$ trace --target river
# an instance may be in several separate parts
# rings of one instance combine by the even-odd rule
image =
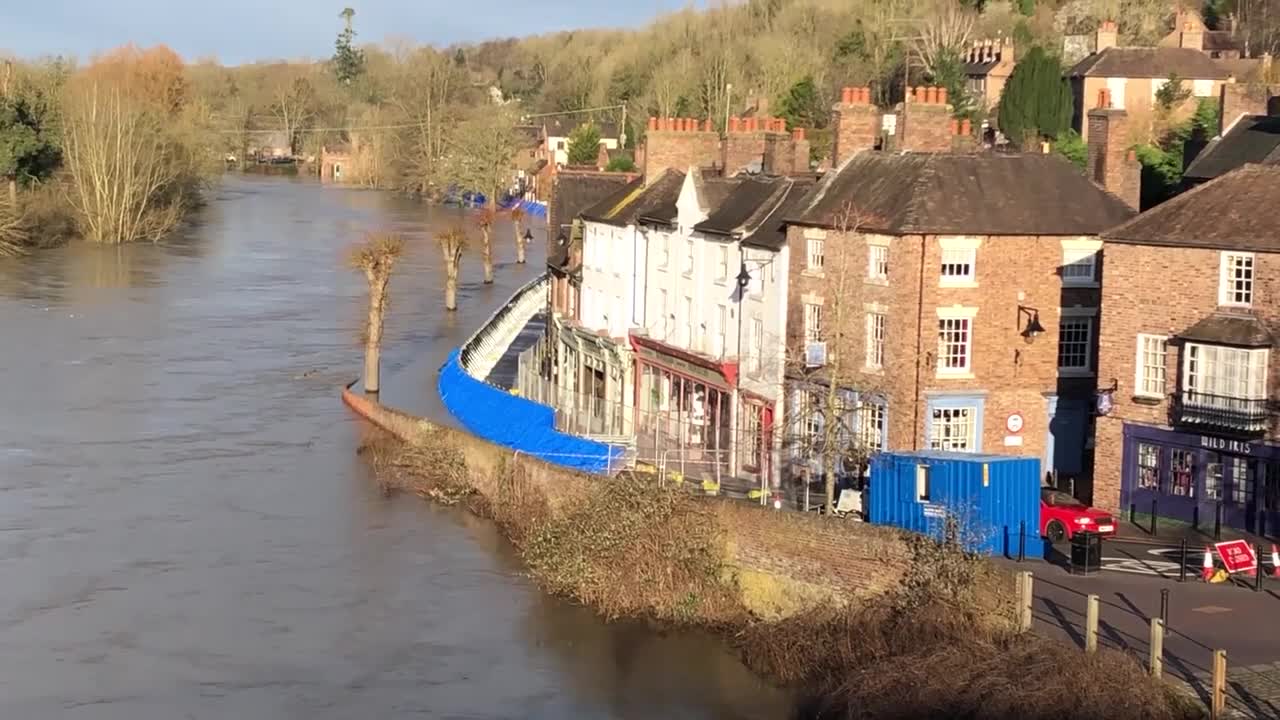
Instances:
[[[162,244],[104,248],[79,244],[0,262],[0,364],[6,379],[0,407],[0,717],[19,719],[170,720],[178,718],[787,718],[788,698],[756,680],[718,639],[694,633],[661,633],[633,623],[606,624],[584,609],[544,595],[525,578],[514,552],[488,523],[408,496],[383,497],[355,449],[368,429],[339,403],[339,388],[360,370],[359,330],[365,300],[364,279],[343,265],[345,249],[367,229],[394,229],[407,233],[410,251],[393,278],[384,367],[383,400],[437,418],[442,411],[434,391],[436,367],[494,308],[543,267],[541,231],[525,267],[514,265],[510,227],[498,228],[498,283],[485,288],[474,248],[465,259],[457,317],[442,312],[440,254],[428,232],[462,220],[460,213],[377,192],[329,188],[301,181],[228,177],[181,235]]]

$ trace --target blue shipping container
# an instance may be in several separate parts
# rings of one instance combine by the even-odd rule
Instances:
[[[955,518],[960,540],[971,549],[988,554],[1017,555],[1020,530],[1025,527],[1025,551],[1028,557],[1045,557],[1046,545],[1039,532],[1041,476],[1039,459],[1033,458],[932,451],[920,452],[884,452],[872,459],[868,494],[868,515],[870,522],[894,526],[943,539],[948,515]]]

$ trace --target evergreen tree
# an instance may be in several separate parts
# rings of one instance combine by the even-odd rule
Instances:
[[[356,11],[347,6],[340,14],[345,23],[344,30],[339,33],[335,45],[335,53],[332,59],[333,67],[337,79],[344,85],[348,85],[365,71],[365,57],[363,51],[353,47],[353,41],[356,34],[351,23]]]
[[[814,82],[811,76],[806,76],[791,87],[779,104],[779,116],[785,119],[788,127],[815,128],[825,126],[829,112],[823,105]]]
[[[567,165],[596,165],[599,153],[601,138],[598,128],[592,123],[588,122],[578,127],[572,131],[569,137]]]
[[[1063,75],[1063,69],[1058,58],[1045,52],[1043,48],[1036,46],[1017,64],[1002,93],[998,116],[998,127],[1010,141],[1021,147],[1027,146],[1044,138],[1054,138],[1069,128],[1073,109],[1073,99],[1069,83]]]

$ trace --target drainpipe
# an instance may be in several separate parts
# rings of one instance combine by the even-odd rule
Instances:
[[[921,427],[921,400],[920,396],[923,350],[923,320],[924,314],[923,295],[927,238],[921,234],[920,247],[920,266],[918,282],[918,297],[917,304],[918,314],[916,335],[917,339],[915,385],[913,395],[913,413],[912,450],[919,450]]]

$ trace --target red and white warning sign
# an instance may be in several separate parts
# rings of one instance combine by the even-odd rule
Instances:
[[[1246,540],[1233,540],[1214,544],[1214,546],[1223,563],[1226,570],[1231,573],[1255,571],[1257,567],[1257,559],[1254,550]]]

